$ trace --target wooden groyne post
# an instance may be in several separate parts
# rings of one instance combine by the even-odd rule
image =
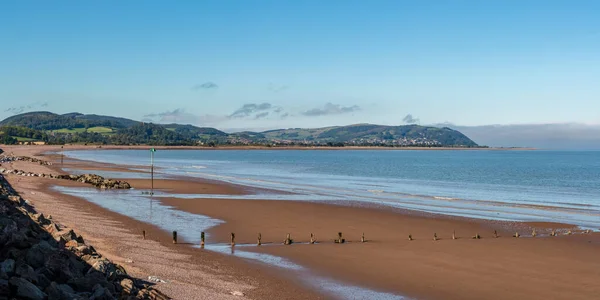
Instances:
[[[261,246],[262,242],[261,244],[261,240],[262,238],[261,233],[258,233],[257,240],[257,245],[260,246]]]
[[[456,234],[454,229],[452,236],[452,239],[455,240],[456,240]]]
[[[337,239],[333,242],[338,243],[345,243],[345,239],[343,239],[343,237],[342,232],[338,232],[338,239]]]
[[[438,240],[437,234],[435,232],[433,235],[433,240],[436,241]]]
[[[363,231],[361,238],[361,243],[365,243],[366,241],[364,232]]]
[[[498,238],[499,237],[497,232],[498,231],[494,230],[494,238]]]
[[[146,232],[144,229],[142,232],[143,240],[147,239],[146,238]]]
[[[286,236],[286,240],[285,238],[284,243],[286,245],[291,245],[293,243],[293,239],[292,241],[291,236],[289,232]]]
[[[231,236],[231,245],[234,246],[235,244],[235,235],[232,231]]]
[[[201,244],[200,242],[201,247],[204,247],[205,243],[205,232],[201,232]]]
[[[313,233],[311,233],[310,236],[310,244],[314,244],[316,241],[316,240]]]
[[[172,235],[173,243],[173,244],[177,244],[177,231],[173,231]]]

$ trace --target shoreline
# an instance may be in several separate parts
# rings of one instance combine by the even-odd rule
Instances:
[[[530,147],[475,147],[471,148],[467,147],[393,147],[371,146],[347,146],[341,147],[319,146],[277,146],[273,147],[263,146],[218,146],[214,147],[202,146],[163,146],[141,145],[88,145],[69,144],[65,145],[54,145],[43,145],[17,146],[18,147],[51,147],[51,150],[41,152],[56,152],[70,150],[146,150],[153,148],[160,150],[368,150],[411,151],[454,151],[452,150],[462,151],[536,151],[541,149]],[[16,146],[4,146],[9,149]]]
[[[347,239],[357,241],[364,230],[369,243],[332,244],[254,247],[247,249],[284,257],[307,267],[318,274],[353,284],[424,299],[492,299],[518,298],[537,299],[586,299],[600,291],[593,282],[600,279],[600,260],[594,255],[600,247],[599,234],[563,236],[556,238],[547,237],[514,239],[509,237],[513,228],[522,228],[524,237],[533,225],[546,235],[548,229],[566,224],[507,222],[517,226],[502,230],[496,221],[476,221],[459,217],[448,217],[430,214],[403,214],[398,211],[388,211],[377,208],[351,207],[320,203],[271,200],[188,199],[161,198],[161,202],[176,207],[180,210],[205,215],[226,221],[210,229],[208,242],[227,243],[229,232],[236,231],[239,243],[256,243],[256,232],[261,232],[265,242],[281,243],[287,232],[300,241],[308,241],[308,232],[315,232],[318,240],[333,240],[337,231],[343,231]],[[492,228],[497,228],[502,238],[496,239],[490,238]],[[470,239],[474,231],[481,232],[483,240]],[[459,239],[455,241],[449,238],[452,230],[457,230]],[[270,267],[272,274],[285,275],[284,271]],[[441,240],[435,242],[431,238],[433,232],[437,232]],[[416,239],[410,242],[405,238],[410,233]],[[235,185],[226,184],[233,190]]]

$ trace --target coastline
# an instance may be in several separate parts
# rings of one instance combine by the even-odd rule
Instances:
[[[69,144],[62,147],[59,145],[31,145],[26,147],[38,147],[45,150],[33,151],[38,153],[47,152],[56,152],[70,150],[137,150],[153,148],[159,150],[251,150],[372,150],[405,151],[498,151],[535,151],[540,149],[529,147],[475,147],[471,148],[467,147],[391,147],[369,146],[349,146],[341,147],[319,146],[277,146],[273,147],[261,146],[224,146],[222,145],[214,147],[202,146],[163,146],[141,145],[87,145]],[[4,146],[9,149],[16,146]]]
[[[77,197],[54,191],[53,186],[79,187],[88,188],[90,186],[77,182],[7,175],[6,178],[18,192],[38,210],[67,226],[76,229],[106,257],[124,266],[129,274],[142,278],[155,276],[167,282],[157,284],[155,288],[175,299],[235,299],[233,292],[240,291],[249,299],[323,299],[323,296],[305,287],[294,283],[292,278],[284,276],[269,268],[238,258],[192,248],[185,240],[173,246],[170,233],[156,226],[121,215]],[[44,166],[22,162],[14,162],[19,169],[25,169],[34,172],[60,173],[57,166]],[[7,154],[13,150],[20,155],[35,156],[41,154],[35,147],[5,148]],[[147,232],[146,240],[142,239],[142,229]],[[44,160],[48,157],[38,156]]]
[[[261,232],[265,241],[281,243],[287,232],[300,241],[307,241],[309,232],[314,232],[319,240],[333,240],[337,231],[343,231],[347,240],[358,241],[363,230],[369,242],[340,245],[325,242],[318,245],[271,246],[247,248],[284,257],[308,267],[319,274],[341,279],[352,284],[363,285],[384,291],[396,292],[420,299],[503,299],[507,298],[548,299],[589,299],[600,292],[593,282],[598,282],[600,261],[594,254],[600,246],[598,234],[515,239],[509,237],[516,227],[525,237],[533,225],[543,234],[555,226],[568,227],[560,224],[530,224],[515,222],[507,224],[491,221],[477,221],[464,218],[415,213],[397,210],[389,211],[378,208],[352,207],[318,203],[270,200],[192,199],[163,198],[160,202],[176,207],[180,210],[209,216],[226,222],[209,230],[212,237],[207,242],[227,243],[229,232],[236,232],[240,243],[256,243],[256,232]],[[237,266],[246,262],[226,255],[223,259]],[[163,231],[161,245],[169,246],[169,234]],[[496,227],[502,238],[492,239],[489,235]],[[482,240],[471,240],[472,232],[481,232]],[[276,276],[285,276],[285,272],[277,269],[268,269]],[[453,229],[457,231],[459,239],[454,241],[449,238]],[[440,236],[439,242],[431,240],[434,231]],[[225,189],[236,190],[236,185],[225,184]],[[185,193],[181,186],[170,192]],[[416,239],[410,242],[405,238],[410,233]],[[297,287],[300,295],[307,295],[302,287]],[[101,207],[94,207],[93,212],[102,211]],[[84,201],[81,206],[93,206]],[[120,215],[123,220],[135,221]],[[64,197],[57,193],[54,198]],[[24,186],[25,191],[33,188]]]

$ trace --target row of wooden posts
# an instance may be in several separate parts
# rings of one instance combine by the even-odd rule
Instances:
[[[334,243],[345,243],[346,241],[343,237],[342,232],[338,232],[338,238],[334,240]],[[288,233],[283,243],[285,245],[290,245],[294,242],[289,233]],[[173,231],[172,234],[173,243],[177,245],[177,231]],[[310,235],[310,244],[316,244],[316,238],[312,232]],[[257,244],[258,246],[262,245],[262,237],[261,233],[258,233],[257,240]],[[201,246],[205,246],[205,233],[201,231]],[[231,245],[235,245],[235,233],[231,232]],[[362,234],[360,242],[363,243],[367,241],[363,232]],[[481,239],[481,237],[478,233],[471,238],[473,239]],[[535,229],[533,229],[531,236],[536,238],[537,234]],[[454,230],[452,234],[452,239],[454,240],[458,239]],[[436,232],[433,235],[433,240],[436,241],[439,239]],[[499,236],[496,230],[494,230],[493,238],[498,238]],[[558,235],[554,229],[549,236],[556,236]],[[517,231],[512,237],[518,238],[521,236]],[[144,229],[142,233],[144,241],[146,238],[146,232]],[[410,233],[408,236],[408,240],[411,241],[414,239]],[[573,233],[569,230],[565,235],[570,235]],[[586,229],[585,233],[589,233],[590,231]]]

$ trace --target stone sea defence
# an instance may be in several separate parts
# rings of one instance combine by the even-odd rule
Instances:
[[[98,188],[105,189],[129,189],[131,188],[130,184],[124,181],[110,179],[106,179],[101,176],[95,174],[73,175],[57,175],[41,173],[36,173],[13,169],[0,168],[0,174],[10,174],[28,177],[36,177],[58,179],[76,181],[92,185]],[[0,165],[4,163],[10,163],[16,161],[22,161],[41,164],[39,165],[52,165],[52,163],[35,158],[24,156],[0,155]]]
[[[23,161],[27,162],[38,163],[41,165],[53,165],[51,164],[53,163],[42,160],[39,159],[26,156],[24,156],[4,155],[0,157],[0,163],[3,163],[17,161]],[[0,155],[4,152],[0,150]]]
[[[151,283],[128,276],[124,268],[106,259],[73,230],[53,221],[51,217],[38,213],[22,198],[14,191],[4,177],[0,174],[0,300],[9,299],[170,299],[153,288]]]
[[[98,188],[105,189],[129,189],[131,188],[130,184],[124,181],[117,180],[111,179],[107,179],[101,176],[95,174],[73,175],[57,175],[41,173],[36,173],[25,171],[13,169],[6,169],[0,168],[0,174],[10,174],[19,176],[30,177],[34,177],[47,178],[67,180],[80,182],[92,185]]]

